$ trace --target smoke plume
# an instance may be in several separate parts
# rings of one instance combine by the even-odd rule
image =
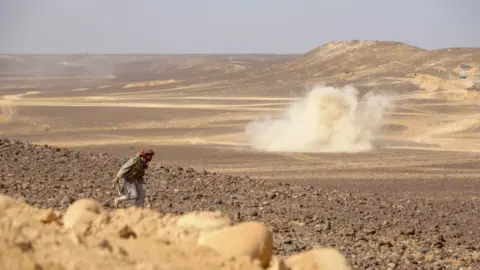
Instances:
[[[249,137],[250,143],[253,148],[266,151],[301,152],[355,152],[368,151],[374,148],[374,139],[386,111],[391,105],[390,99],[383,95],[379,95],[369,92],[360,100],[358,96],[358,91],[353,85],[340,88],[321,86],[316,86],[301,99],[292,103],[281,118],[275,119],[270,117],[250,122],[246,127],[246,132]]]

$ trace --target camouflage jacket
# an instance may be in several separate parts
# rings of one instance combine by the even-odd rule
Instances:
[[[117,174],[117,178],[123,179],[130,182],[136,181],[143,182],[143,178],[145,174],[145,171],[148,167],[146,162],[144,158],[140,156],[137,155],[130,158],[119,170]]]

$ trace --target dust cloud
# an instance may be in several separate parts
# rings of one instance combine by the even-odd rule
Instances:
[[[11,117],[14,115],[15,111],[15,106],[12,100],[6,100],[4,101],[0,101],[0,123],[2,122],[6,122],[10,121]]]
[[[393,105],[390,98],[386,95],[369,92],[360,99],[358,90],[352,86],[347,86],[339,88],[317,85],[302,98],[290,104],[281,118],[277,119],[270,117],[248,123],[245,130],[249,138],[251,146],[256,149],[266,151],[295,152],[360,152],[372,150],[374,146],[374,140],[385,114]]]

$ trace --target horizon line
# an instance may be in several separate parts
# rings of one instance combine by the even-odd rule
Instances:
[[[286,55],[299,55],[306,54],[316,49],[327,45],[333,43],[363,42],[368,42],[391,43],[402,44],[428,51],[433,51],[453,49],[480,49],[480,46],[460,46],[442,47],[434,49],[429,49],[401,41],[389,40],[371,40],[367,39],[363,40],[355,39],[349,39],[347,40],[332,40],[312,48],[312,49],[301,52],[10,52],[0,51],[0,55]]]

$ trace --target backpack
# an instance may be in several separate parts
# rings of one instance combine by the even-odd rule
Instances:
[[[130,169],[125,173],[125,178],[131,180],[138,180],[142,178],[145,174],[145,170],[147,167],[145,163],[143,162],[141,157],[139,156],[137,156],[132,159],[134,159]]]

